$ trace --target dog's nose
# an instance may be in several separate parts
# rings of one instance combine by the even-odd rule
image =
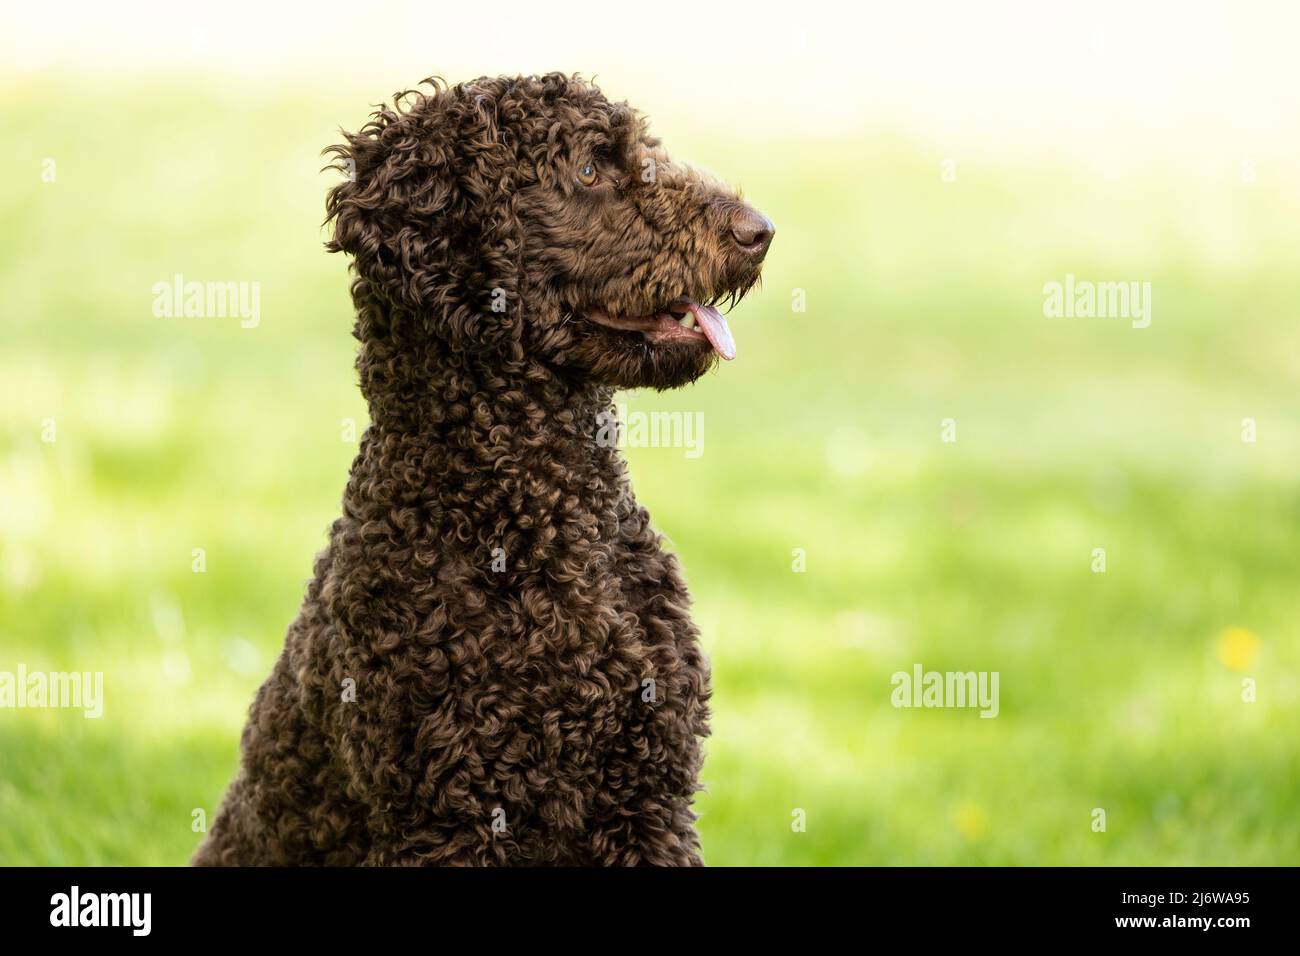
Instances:
[[[745,207],[734,216],[731,226],[731,233],[734,240],[741,249],[756,260],[761,261],[766,254],[774,235],[774,225],[769,219],[750,207]]]

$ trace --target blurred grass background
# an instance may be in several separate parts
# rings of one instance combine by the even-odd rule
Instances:
[[[1300,862],[1300,646],[1298,642],[1300,285],[1296,173],[1263,166],[1248,183],[1234,161],[1172,173],[1135,165],[1118,176],[1072,165],[1067,157],[955,157],[955,180],[943,179],[944,152],[889,132],[741,143],[655,118],[671,149],[735,181],[779,226],[763,286],[732,315],[740,358],[683,393],[628,395],[632,409],[704,411],[705,455],[692,460],[680,449],[631,449],[636,492],[683,559],[714,671],[715,715],[699,808],[707,861],[728,864],[1275,864]],[[0,670],[103,670],[106,714],[0,710],[0,864],[184,864],[197,842],[191,811],[212,813],[235,768],[246,706],[274,661],[337,506],[356,444],[343,440],[344,420],[366,421],[355,383],[345,260],[324,253],[322,148],[361,123],[377,93],[114,82],[62,86],[3,87],[4,149],[0,207]],[[1140,331],[1121,319],[1045,319],[1041,287],[1066,276],[1152,282],[1153,324]],[[180,272],[190,279],[260,282],[261,326],[242,330],[235,319],[155,319],[150,287]],[[891,674],[924,668],[1001,673],[1001,714],[891,708]],[[1107,573],[1091,573],[1093,548],[1107,549]],[[1242,678],[1257,681],[1258,701],[1241,701]],[[1258,442],[1240,440],[1245,417],[1258,422]],[[192,549],[205,549],[207,573],[191,572]],[[945,418],[957,420],[957,442],[940,442]],[[56,159],[57,181],[41,182],[43,159]],[[1092,832],[1093,808],[1106,810],[1107,832]]]

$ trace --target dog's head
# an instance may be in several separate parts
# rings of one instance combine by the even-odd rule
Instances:
[[[409,92],[376,112],[364,129],[330,150],[348,179],[331,190],[326,207],[335,229],[329,248],[351,254],[368,299],[387,306],[388,317],[371,316],[358,334],[369,336],[433,337],[453,352],[481,356],[491,365],[523,367],[539,359],[565,375],[621,387],[671,387],[691,382],[736,349],[719,305],[734,304],[757,282],[774,226],[730,188],[697,169],[672,160],[631,107],[608,101],[594,85],[555,72],[541,77],[487,78],[447,88],[435,82],[432,93]]]

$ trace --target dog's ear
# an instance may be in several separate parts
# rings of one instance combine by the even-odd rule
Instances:
[[[521,321],[517,291],[521,229],[511,206],[519,165],[514,146],[497,121],[500,90],[491,81],[448,88],[432,79],[433,93],[410,91],[396,96],[392,107],[381,106],[358,133],[344,133],[346,141],[325,151],[345,179],[329,191],[325,208],[334,232],[326,248],[349,254],[369,296],[376,296],[391,308],[412,314],[426,331],[441,335],[458,348],[482,350],[519,342]]]

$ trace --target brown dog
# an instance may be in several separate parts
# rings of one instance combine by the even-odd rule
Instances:
[[[335,231],[328,248],[353,256],[358,375],[371,415],[332,533],[275,669],[258,693],[243,735],[243,762],[195,864],[700,864],[692,807],[706,726],[709,679],[678,567],[632,495],[620,453],[597,436],[616,388],[683,386],[735,351],[718,303],[737,300],[757,281],[773,225],[726,187],[670,159],[636,113],[575,76],[492,78],[402,95],[332,153],[349,180],[332,189],[326,206]]]

